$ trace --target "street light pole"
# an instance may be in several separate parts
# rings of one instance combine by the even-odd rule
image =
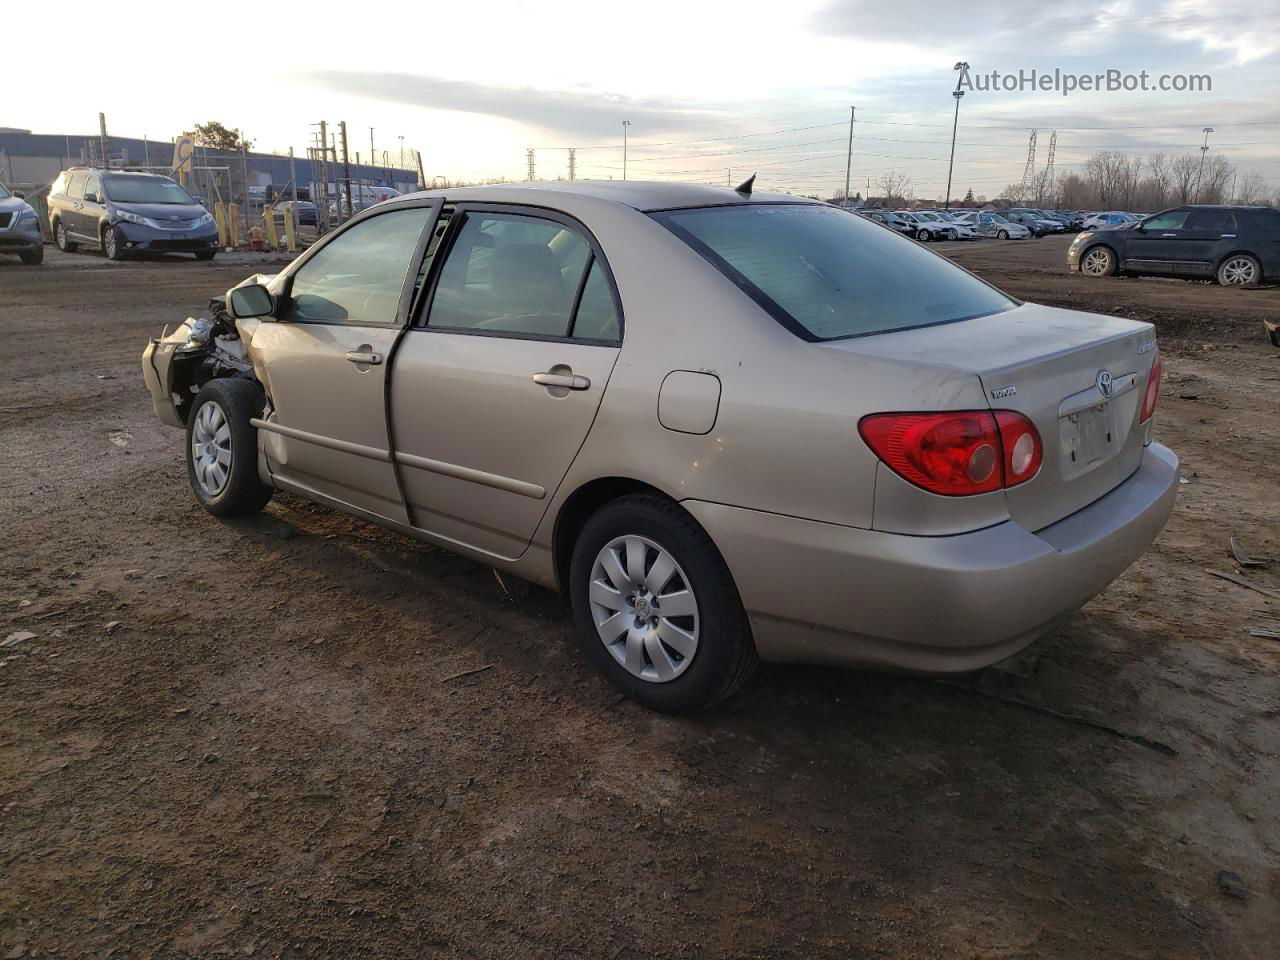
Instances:
[[[628,120],[622,121],[624,137],[623,178],[624,182],[627,178],[627,150],[628,128],[632,123]]]
[[[1195,195],[1195,202],[1199,202],[1200,196],[1201,179],[1203,172],[1203,168],[1208,148],[1208,136],[1215,130],[1211,127],[1206,126],[1201,130],[1204,134],[1204,141],[1201,150],[1201,157],[1197,177]]]
[[[851,111],[847,158],[846,173],[846,179],[844,195],[844,205],[846,208],[850,206],[849,192],[850,188],[851,166],[852,147],[854,130],[854,123],[856,108],[851,105]]]
[[[961,83],[967,74],[969,67],[968,62],[957,62],[953,69],[962,73],[957,82],[956,88],[952,93],[955,103],[951,149],[948,171],[948,177],[944,209],[949,209],[955,148],[958,125],[958,112],[960,101],[965,92],[960,89]]]

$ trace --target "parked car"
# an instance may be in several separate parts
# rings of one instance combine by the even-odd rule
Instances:
[[[1129,214],[1115,211],[1093,213],[1085,217],[1082,222],[1082,229],[1093,230],[1108,227],[1120,226],[1134,222],[1138,219]]]
[[[82,244],[100,248],[110,260],[122,260],[134,252],[192,252],[200,260],[213,260],[220,243],[214,217],[175,181],[162,175],[81,167],[75,167],[62,172],[52,186],[48,200],[50,225],[59,249],[72,253]]]
[[[43,238],[37,214],[25,200],[25,195],[19,191],[11,191],[0,183],[0,254],[17,254],[24,264],[37,265],[43,263]]]
[[[291,208],[296,208],[298,224],[315,226],[318,221],[317,208],[313,202],[300,200],[295,201],[290,200],[280,202],[275,208],[287,216]]]
[[[1177,491],[1178,459],[1152,436],[1161,372],[1152,324],[1019,302],[919,245],[817,200],[689,184],[570,181],[428,191],[379,204],[332,232],[274,276],[248,277],[203,317],[146,346],[141,366],[158,417],[184,429],[188,474],[196,499],[213,515],[253,514],[277,489],[291,491],[568,594],[586,655],[626,694],[660,711],[704,708],[733,692],[759,659],[965,671],[1009,657],[1099,592],[1144,551],[1169,517]]]
[[[971,226],[977,236],[1001,239],[1026,239],[1032,236],[1031,231],[1023,224],[1010,221],[1001,213],[994,211],[968,211],[957,216],[958,220]]]
[[[935,210],[931,211],[921,211],[920,216],[937,221],[940,225],[940,231],[943,238],[949,240],[955,240],[959,239],[972,240],[978,238],[972,226],[957,219],[956,216],[946,211]]]
[[[877,209],[870,210],[866,209],[857,212],[862,216],[872,220],[897,232],[914,237],[918,226],[913,222],[909,221],[895,212]]]
[[[1069,269],[1099,278],[1121,272],[1140,275],[1165,275],[1217,280],[1222,285],[1255,286],[1267,280],[1280,280],[1280,212],[1277,208],[1221,205],[1189,205],[1168,210],[1137,222],[1102,231],[1084,231],[1073,241],[1067,255]]]

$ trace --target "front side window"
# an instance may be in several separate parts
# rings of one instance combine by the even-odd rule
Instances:
[[[178,183],[167,179],[152,176],[111,174],[105,177],[104,182],[107,196],[116,203],[134,203],[192,205],[196,202]]]
[[[751,204],[668,211],[652,215],[718,268],[784,325],[807,340],[824,340],[866,335],[973,318],[1013,308],[1016,302],[966,272],[907,239],[872,228],[844,211],[819,205]]]
[[[441,268],[427,323],[428,327],[523,335],[567,337],[575,299],[591,255],[590,245],[579,233],[559,223],[528,215],[467,213]]]
[[[1184,225],[1191,211],[1171,211],[1156,215],[1143,222],[1143,229],[1148,231],[1161,230],[1171,231],[1181,229]]]
[[[88,178],[84,190],[84,195],[86,199],[92,197],[98,202],[102,202],[103,198],[100,182],[98,176],[91,174]]]
[[[290,319],[301,321],[390,325],[396,323],[398,307],[408,270],[422,232],[432,212],[431,207],[415,207],[385,213],[357,223],[337,235],[300,266],[292,277],[288,311]]]

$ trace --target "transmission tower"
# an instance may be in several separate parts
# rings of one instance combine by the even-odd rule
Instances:
[[[568,150],[568,177],[570,181],[576,180],[576,152],[575,148],[571,147]]]
[[[1021,194],[1020,201],[1025,201],[1034,177],[1035,160],[1037,136],[1037,129],[1032,129],[1029,140],[1028,153],[1020,190]]]
[[[1044,193],[1047,200],[1042,200],[1038,198],[1037,202],[1047,202],[1055,205],[1054,192],[1054,184],[1055,172],[1054,168],[1057,132],[1055,129],[1051,134],[1047,158]]]
[[[536,179],[535,164],[535,152],[534,148],[527,148],[527,180],[531,182]]]

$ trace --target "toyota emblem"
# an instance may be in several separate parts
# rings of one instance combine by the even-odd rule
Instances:
[[[1098,372],[1096,380],[1097,387],[1102,396],[1107,399],[1111,398],[1113,394],[1113,379],[1112,375],[1109,371],[1104,369]]]

